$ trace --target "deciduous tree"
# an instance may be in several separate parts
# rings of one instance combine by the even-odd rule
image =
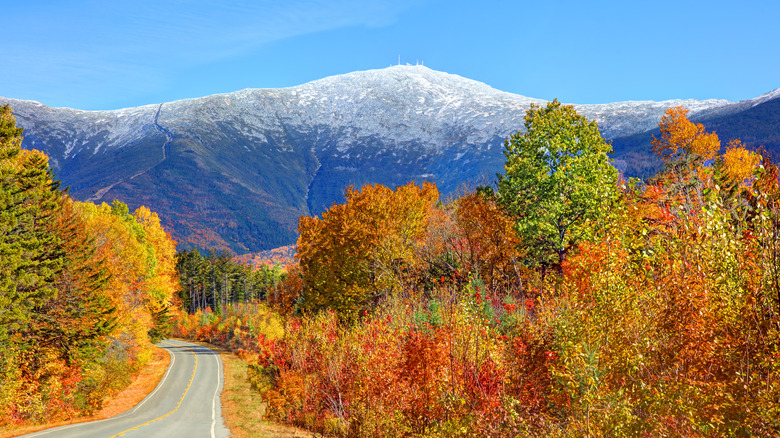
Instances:
[[[586,223],[601,216],[605,207],[616,198],[618,171],[610,164],[607,154],[612,151],[611,145],[602,138],[596,123],[578,114],[572,106],[566,106],[555,100],[543,107],[532,105],[525,117],[525,132],[518,132],[505,141],[505,158],[504,174],[498,174],[498,201],[514,217],[517,231],[527,251],[526,262],[532,266],[560,266],[569,251],[586,233]]]
[[[303,310],[314,310],[329,307],[339,312],[344,316],[352,316],[374,299],[399,288],[401,284],[399,278],[408,265],[415,263],[414,244],[424,233],[429,210],[438,198],[438,191],[434,185],[426,183],[421,187],[411,184],[400,187],[394,191],[381,185],[366,185],[359,191],[349,188],[346,194],[346,203],[335,205],[322,214],[322,219],[315,217],[302,217],[299,222],[298,255],[305,286],[301,304]]]

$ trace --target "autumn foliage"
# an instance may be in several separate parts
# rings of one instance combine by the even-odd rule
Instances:
[[[151,338],[165,333],[165,315],[177,285],[174,265],[174,243],[161,227],[158,216],[143,206],[130,215],[126,205],[116,202],[110,206],[76,202],[59,189],[48,165],[48,157],[42,152],[21,150],[22,129],[16,128],[10,107],[0,107],[0,277],[0,427],[49,422],[76,417],[99,410],[106,397],[117,392],[129,383],[130,376],[150,358]]]
[[[300,236],[297,247],[302,274],[305,282],[301,303],[302,310],[333,309],[345,317],[351,318],[383,295],[402,289],[406,272],[418,263],[414,253],[415,245],[424,234],[431,208],[438,197],[438,192],[432,184],[424,184],[422,188],[410,183],[393,191],[381,185],[368,185],[358,191],[348,187],[345,204],[334,205],[322,215],[322,219],[315,217],[301,217],[299,225]]]
[[[232,309],[223,316],[181,316],[182,332],[239,347],[252,369],[251,382],[269,404],[268,417],[328,435],[358,437],[443,436],[777,436],[780,430],[780,191],[777,166],[733,140],[723,151],[716,135],[688,120],[684,108],[671,108],[661,122],[661,133],[653,148],[665,162],[665,170],[647,183],[632,180],[615,183],[614,196],[577,225],[578,240],[560,261],[560,272],[542,274],[526,253],[537,244],[516,231],[517,210],[507,213],[487,190],[468,194],[447,203],[439,201],[433,188],[408,185],[394,191],[377,185],[349,191],[346,203],[332,207],[322,218],[301,219],[300,268],[291,267],[281,301],[275,302],[280,326],[259,323],[270,311],[265,307]]]

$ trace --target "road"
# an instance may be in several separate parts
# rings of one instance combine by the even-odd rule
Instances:
[[[64,437],[82,438],[147,437],[225,438],[230,435],[224,423],[221,413],[220,395],[223,381],[222,363],[219,354],[205,347],[181,341],[166,340],[157,345],[171,353],[171,361],[167,371],[155,390],[135,407],[124,413],[108,419],[53,428],[23,436],[28,437],[57,438]]]

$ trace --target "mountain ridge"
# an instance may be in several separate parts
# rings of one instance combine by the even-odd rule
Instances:
[[[344,186],[371,182],[394,186],[411,181],[435,181],[443,193],[453,193],[462,182],[490,178],[503,166],[503,140],[522,128],[525,111],[532,103],[542,104],[547,101],[501,91],[480,82],[420,66],[395,66],[329,77],[292,87],[274,89],[250,88],[234,92],[108,111],[86,111],[67,108],[51,108],[37,102],[0,98],[0,102],[12,104],[19,125],[26,129],[23,147],[40,149],[49,154],[56,174],[77,199],[99,202],[118,198],[132,207],[144,204],[157,211],[182,248],[214,246],[228,248],[240,254],[286,245],[294,241],[298,216],[317,214],[343,198]],[[683,104],[691,108],[691,118],[727,118],[780,97],[780,88],[748,101],[735,102],[719,99],[615,102],[608,104],[574,105],[581,114],[598,122],[605,138],[618,140],[651,132],[667,107]],[[629,161],[620,170],[633,171]]]

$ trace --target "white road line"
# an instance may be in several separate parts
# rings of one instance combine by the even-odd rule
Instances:
[[[217,362],[217,384],[214,395],[212,403],[212,417],[211,434],[211,438],[215,438],[216,414],[216,403],[219,391],[220,386],[221,374],[221,362],[220,358],[219,353],[216,353],[215,358]]]
[[[166,350],[169,354],[171,356],[171,360],[166,373],[163,378],[158,384],[154,391],[150,394],[130,412],[133,413],[149,400],[150,400],[155,393],[162,387],[168,376],[175,362],[175,355],[170,351]],[[176,345],[168,342],[164,342],[172,345]]]
[[[150,394],[140,403],[133,409],[126,411],[123,413],[115,416],[89,422],[82,422],[60,427],[51,428],[28,436],[31,438],[40,436],[55,432],[60,432],[75,427],[82,426],[88,423],[95,424],[101,423],[106,421],[119,419],[132,414],[145,403],[160,389],[167,378],[172,368],[175,361],[175,356],[173,352],[166,350],[171,357],[171,361],[163,378],[158,384],[154,391]],[[175,346],[181,346],[165,341],[163,342]]]
[[[175,408],[171,411],[161,416],[111,436],[110,438],[114,438],[120,436],[124,436],[127,432],[136,431],[141,428],[161,420],[178,411],[189,391],[194,381],[197,372],[198,364],[198,356],[196,352],[190,348],[183,346],[182,347],[192,352],[194,359],[194,367],[192,375],[185,391]],[[170,344],[175,346],[177,344]]]

